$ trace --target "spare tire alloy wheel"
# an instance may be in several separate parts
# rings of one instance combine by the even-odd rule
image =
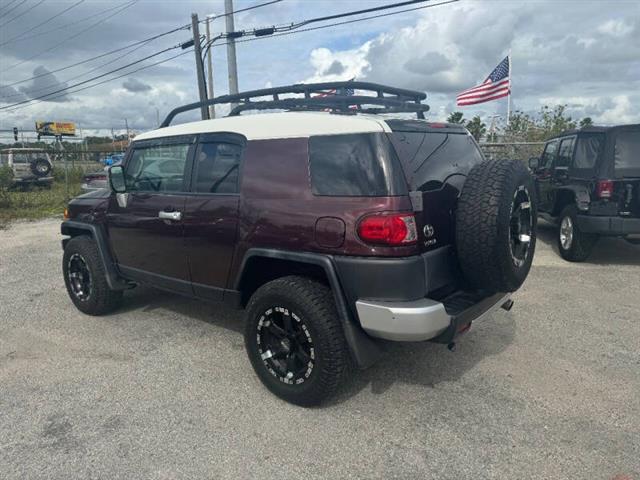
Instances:
[[[315,352],[312,338],[308,328],[297,314],[284,307],[276,306],[265,311],[260,317],[257,327],[257,341],[258,351],[266,369],[275,377],[285,384],[296,385],[304,383],[313,372],[315,360]]]
[[[51,170],[51,166],[47,160],[42,158],[37,158],[39,159],[34,160],[31,166],[32,171],[35,176],[43,177],[49,174]]]
[[[67,272],[70,288],[74,296],[79,300],[85,302],[91,297],[92,289],[92,280],[91,273],[84,258],[79,253],[75,253],[69,258]]]
[[[511,211],[510,238],[510,247],[512,259],[515,266],[522,267],[528,258],[533,231],[533,218],[531,212],[531,198],[528,189],[524,186],[520,186],[516,191],[514,195]]]
[[[469,287],[473,289],[488,292],[512,292],[518,289],[525,280],[530,270],[535,250],[537,219],[537,206],[533,178],[521,162],[510,160],[489,160],[474,166],[468,174],[460,195],[456,215],[456,245],[460,266]]]

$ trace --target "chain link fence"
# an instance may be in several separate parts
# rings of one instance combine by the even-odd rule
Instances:
[[[529,158],[536,157],[540,157],[544,148],[545,142],[505,142],[503,143],[481,143],[480,147],[487,158],[490,159],[500,160],[513,159],[521,161],[527,166]]]

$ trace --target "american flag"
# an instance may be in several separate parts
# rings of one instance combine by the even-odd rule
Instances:
[[[510,59],[508,55],[491,73],[482,84],[473,87],[462,92],[457,95],[457,106],[465,106],[477,104],[498,99],[510,95]]]

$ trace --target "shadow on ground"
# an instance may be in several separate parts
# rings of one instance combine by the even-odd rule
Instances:
[[[640,265],[640,246],[632,244],[621,238],[609,237],[601,237],[593,248],[593,251],[585,263],[600,265]],[[544,242],[551,247],[556,255],[560,256],[557,243],[557,226],[541,219],[538,224],[538,241]]]
[[[426,389],[431,388],[443,381],[456,381],[483,359],[487,357],[500,354],[514,339],[516,326],[513,318],[510,314],[501,311],[484,321],[480,328],[474,328],[459,339],[455,351],[449,351],[445,345],[423,342],[385,342],[381,345],[385,351],[379,361],[367,370],[355,370],[350,380],[333,400],[327,405],[335,405],[343,402],[369,387],[374,394],[382,394],[398,383],[403,383],[422,386]],[[242,334],[244,323],[244,311],[236,310],[221,304],[209,304],[146,287],[138,287],[126,294],[124,304],[118,313],[124,313],[134,310],[152,311],[160,309],[229,330],[239,335],[237,341],[233,342],[234,346],[243,344]],[[488,327],[491,333],[484,333]]]

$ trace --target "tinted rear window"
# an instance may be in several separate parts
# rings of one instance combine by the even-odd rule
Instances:
[[[392,134],[393,144],[399,156],[412,190],[425,191],[439,189],[449,176],[456,174],[466,174],[476,164],[482,162],[483,157],[471,136],[465,133],[436,133],[432,131],[419,132],[411,131],[396,131]]]
[[[393,196],[407,194],[407,186],[393,149],[384,133],[366,133],[309,137],[309,145],[310,167],[312,190],[315,195],[338,196]]]
[[[595,166],[598,158],[603,147],[604,139],[604,135],[600,134],[594,134],[596,135],[582,136],[578,138],[573,167],[575,169],[593,169]]]
[[[640,169],[640,131],[622,131],[617,134],[615,144],[615,151],[614,155],[615,161],[615,167],[616,171],[632,170],[636,170]]]

